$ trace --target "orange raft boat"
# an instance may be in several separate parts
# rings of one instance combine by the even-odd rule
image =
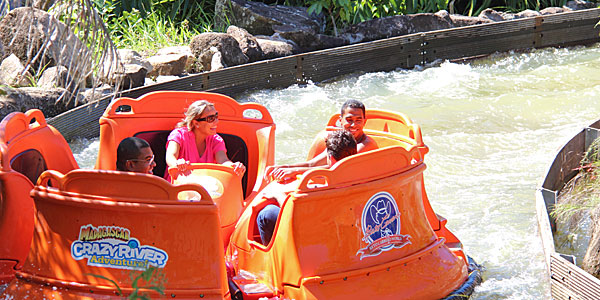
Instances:
[[[261,296],[302,299],[361,298],[373,296],[398,299],[434,299],[469,294],[479,279],[477,270],[469,274],[468,264],[459,240],[445,228],[446,221],[433,213],[423,187],[423,157],[428,150],[422,143],[419,127],[403,115],[381,111],[368,111],[367,133],[376,138],[380,149],[342,160],[329,170],[313,170],[303,176],[284,204],[271,245],[258,244],[254,221],[256,213],[265,203],[259,192],[268,184],[262,180],[265,168],[273,163],[274,135],[275,126],[268,111],[258,104],[240,104],[223,95],[198,92],[157,92],[135,99],[119,98],[109,106],[101,119],[100,151],[95,170],[78,170],[70,149],[60,134],[47,124],[39,111],[10,114],[0,124],[2,159],[2,195],[0,221],[0,241],[15,241],[12,248],[0,247],[0,274],[7,280],[17,275],[3,293],[15,297],[70,299],[119,298],[118,291],[128,295],[134,292],[132,272],[152,266],[159,268],[167,279],[163,295],[148,289],[152,297],[222,299],[237,298],[252,299]],[[224,138],[231,160],[244,162],[248,170],[241,182],[230,169],[219,165],[197,165],[194,174],[212,178],[215,185],[205,188],[196,184],[172,185],[155,176],[114,171],[116,146],[126,136],[138,136],[149,141],[157,158],[156,175],[163,175],[166,137],[189,104],[199,98],[214,102],[220,116],[218,131]],[[382,204],[390,210],[387,219],[364,219],[365,211]],[[227,281],[223,245],[229,245],[227,259],[235,272]],[[200,194],[201,201],[178,201],[189,192]],[[323,146],[315,142],[313,153]],[[374,221],[384,225],[369,226]],[[13,234],[17,225],[20,234]]]

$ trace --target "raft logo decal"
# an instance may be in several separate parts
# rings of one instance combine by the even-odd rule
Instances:
[[[391,250],[395,248],[401,248],[410,243],[410,235],[404,235],[400,234],[401,225],[400,214],[395,200],[392,195],[386,192],[379,192],[371,197],[368,201],[363,210],[361,220],[362,231],[364,236],[362,240],[368,245],[364,248],[359,249],[356,255],[360,255],[360,260],[366,257],[376,256],[385,251]]]
[[[71,256],[76,260],[87,259],[87,265],[101,267],[136,270],[146,270],[150,265],[161,268],[165,266],[168,259],[168,254],[163,250],[152,246],[142,245],[136,238],[132,238],[129,229],[116,226],[101,226],[95,227],[90,224],[81,226],[78,240],[74,241],[71,245]]]

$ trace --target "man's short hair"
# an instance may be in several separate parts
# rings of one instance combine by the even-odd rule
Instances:
[[[342,105],[341,112],[342,117],[343,115],[344,114],[346,109],[350,107],[351,108],[356,108],[361,109],[363,113],[363,117],[365,117],[366,116],[365,111],[365,105],[360,101],[353,99],[349,99]]]
[[[338,161],[348,156],[353,155],[357,153],[357,144],[355,139],[349,131],[345,130],[337,130],[330,133],[326,139],[326,147],[328,155],[330,155],[337,161]]]
[[[135,137],[129,137],[122,140],[118,146],[117,151],[117,156],[116,169],[120,171],[127,171],[125,166],[127,161],[132,159],[136,159],[139,157],[142,148],[151,147],[145,140]]]

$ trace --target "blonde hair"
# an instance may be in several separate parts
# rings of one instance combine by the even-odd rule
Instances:
[[[192,121],[200,116],[204,112],[206,108],[211,107],[209,108],[214,108],[214,104],[206,100],[199,100],[194,102],[190,105],[185,113],[185,117],[178,123],[176,127],[187,127],[188,130],[192,131]]]

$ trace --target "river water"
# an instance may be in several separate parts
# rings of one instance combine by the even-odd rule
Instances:
[[[426,188],[434,210],[448,219],[447,227],[460,238],[468,254],[485,267],[483,284],[476,289],[472,299],[550,299],[550,293],[536,221],[534,191],[557,151],[578,130],[600,117],[600,107],[596,101],[600,96],[600,80],[597,72],[600,68],[600,46],[563,49],[546,49],[525,53],[499,54],[465,64],[442,62],[429,66],[407,70],[351,75],[328,82],[273,90],[252,91],[237,98],[241,102],[255,101],[266,106],[277,124],[276,137],[276,163],[287,163],[303,160],[316,133],[322,129],[331,114],[338,112],[340,105],[348,98],[360,99],[369,108],[379,108],[403,112],[421,125],[424,140],[431,150],[425,159],[428,168],[425,172]],[[81,167],[93,167],[99,141],[80,140],[70,143]]]

